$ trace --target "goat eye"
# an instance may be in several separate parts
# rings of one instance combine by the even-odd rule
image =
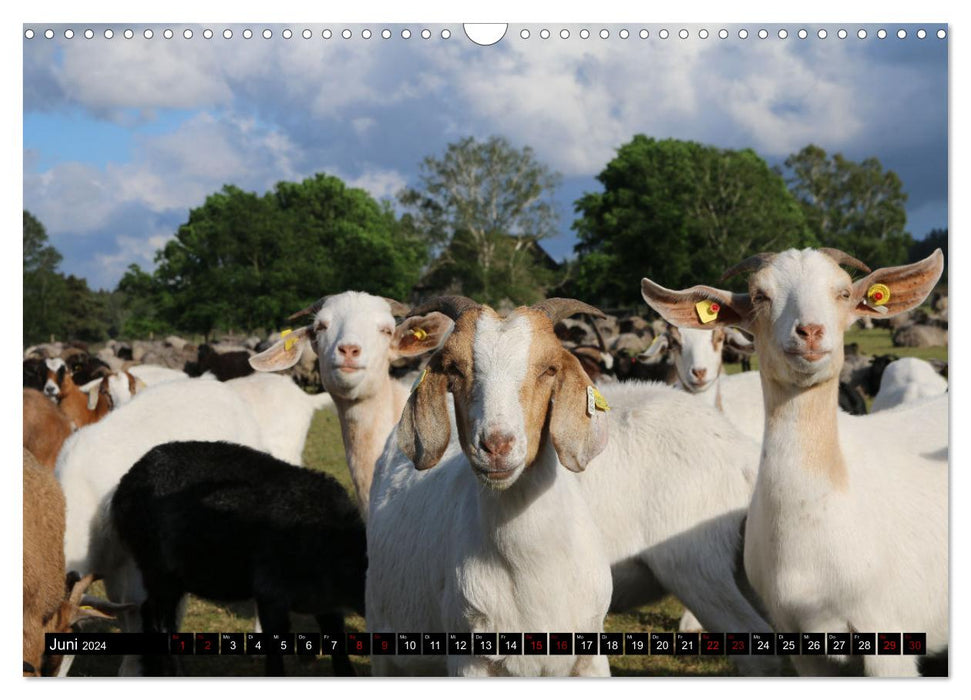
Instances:
[[[851,296],[851,291],[848,289],[843,289],[840,293],[840,297],[845,300],[849,300]]]
[[[388,336],[392,336],[393,332],[390,328],[382,327],[380,330],[380,332]]]
[[[556,375],[558,371],[558,367],[550,365],[544,372],[542,376],[549,376],[551,377]]]
[[[769,297],[761,290],[756,290],[752,296],[753,302],[757,303],[761,303],[769,301]]]

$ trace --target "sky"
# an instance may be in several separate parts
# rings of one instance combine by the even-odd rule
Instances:
[[[752,148],[774,166],[810,142],[855,160],[873,156],[901,176],[908,196],[908,230],[917,237],[947,225],[947,41],[934,35],[942,25],[872,24],[546,24],[510,25],[501,41],[485,48],[469,40],[460,24],[369,24],[26,24],[35,36],[23,39],[23,206],[41,220],[64,259],[61,270],[87,278],[92,288],[113,288],[131,262],[151,270],[154,254],[207,196],[229,183],[263,194],[281,180],[299,180],[320,171],[333,174],[379,198],[392,198],[404,186],[417,184],[418,164],[464,136],[504,135],[514,146],[532,146],[539,160],[564,176],[557,197],[560,234],[544,243],[557,260],[573,256],[573,203],[582,193],[600,189],[595,176],[633,134],[693,140],[726,148]]]

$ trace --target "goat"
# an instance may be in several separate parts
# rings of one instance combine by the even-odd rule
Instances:
[[[804,250],[754,256],[726,272],[723,278],[749,271],[748,293],[733,293],[702,284],[683,291],[670,291],[645,278],[641,288],[650,305],[671,323],[688,328],[735,325],[753,334],[759,358],[766,417],[759,475],[745,525],[744,570],[778,629],[796,632],[838,632],[881,630],[925,632],[928,652],[945,650],[948,642],[948,523],[947,450],[928,451],[927,444],[947,435],[947,397],[932,398],[914,408],[839,420],[837,398],[845,329],[859,317],[893,316],[918,306],[935,285],[944,265],[940,249],[918,263],[870,271],[863,263],[836,249]],[[873,655],[862,658],[862,671],[868,675],[917,675],[916,656]],[[791,657],[800,673],[829,673],[850,657]],[[855,282],[839,267],[842,263],[869,274]],[[714,318],[698,315],[713,302],[720,306]]]
[[[440,344],[452,323],[441,315],[410,319],[396,328],[394,314],[403,315],[407,308],[396,301],[359,292],[350,291],[321,298],[312,305],[292,315],[291,320],[306,314],[312,315],[311,323],[289,334],[249,360],[252,366],[260,372],[282,371],[296,365],[308,345],[318,357],[320,379],[333,401],[339,418],[348,465],[362,517],[367,518],[374,465],[400,415],[408,396],[408,386],[389,377],[390,364],[399,358],[419,356],[432,350]]]
[[[60,487],[50,470],[41,465],[28,450],[23,449],[23,675],[57,675],[62,657],[45,653],[45,633],[70,632],[74,624],[86,617],[109,617],[105,610],[116,609],[105,601],[88,598],[84,594],[94,577],[69,578],[66,574],[63,544],[65,529],[65,500]]]
[[[455,319],[454,328],[428,366],[409,399],[396,432],[375,471],[368,525],[367,627],[373,631],[411,630],[477,632],[549,630],[602,631],[611,593],[610,570],[597,527],[572,474],[561,468],[580,472],[607,444],[605,407],[592,408],[593,388],[577,359],[560,345],[552,331],[559,314],[599,311],[573,300],[549,300],[528,308],[520,307],[503,319],[492,310],[463,298],[440,298],[414,313],[439,314],[439,308]],[[447,671],[451,675],[610,675],[606,656],[495,656],[432,657],[372,656],[373,674]],[[460,452],[451,441],[448,393],[453,395]]]
[[[24,388],[31,388],[42,392],[46,383],[48,370],[45,360],[40,358],[28,358],[23,361],[23,384]]]
[[[668,388],[634,383],[631,387],[613,386],[603,388],[609,399],[628,390],[648,399],[660,408],[644,412],[646,436],[634,438],[628,449],[645,465],[636,469],[620,458],[596,471],[613,474],[591,485],[593,506],[599,514],[598,521],[609,522],[605,546],[614,571],[612,610],[630,609],[671,591],[692,604],[707,628],[766,631],[769,627],[732,585],[736,548],[741,551],[740,526],[754,481],[758,447],[734,435],[722,416],[704,406],[696,408],[694,398]],[[288,348],[286,337],[251,360],[260,371],[280,371],[295,364],[311,336],[320,359],[321,376],[340,414],[346,451],[359,502],[367,493],[376,461],[405,404],[408,390],[387,378],[388,356],[426,352],[440,344],[452,321],[435,313],[408,318],[396,328],[385,300],[354,292],[326,298],[317,303],[312,324],[295,332]],[[737,659],[744,673],[776,672],[776,660],[754,657]],[[690,446],[684,459],[672,461],[656,448],[657,444],[681,453],[680,441]],[[345,355],[365,369],[354,372],[340,371]],[[681,479],[689,481],[700,498],[686,498]],[[695,413],[704,416],[696,428],[692,422]],[[672,408],[670,420],[664,420],[665,406]],[[617,494],[626,494],[622,505],[617,503]],[[697,436],[712,433],[710,442]]]
[[[347,492],[332,476],[294,467],[252,448],[221,442],[170,442],[150,449],[122,478],[111,500],[111,517],[117,534],[140,569],[147,596],[141,606],[143,630],[157,632],[177,632],[177,610],[185,592],[221,601],[256,600],[262,630],[267,633],[288,633],[290,611],[314,614],[323,632],[343,634],[343,608],[364,614],[364,585],[367,562],[364,526]],[[336,675],[355,675],[346,653],[332,658]],[[267,675],[283,675],[282,656],[267,655]]]
[[[917,358],[903,358],[888,365],[883,373],[879,390],[874,399],[871,409],[874,412],[886,410],[923,398],[947,393],[948,381],[938,374],[930,363]]]
[[[144,591],[136,566],[120,547],[107,519],[106,510],[112,492],[121,478],[136,461],[154,446],[174,440],[223,440],[261,449],[263,445],[262,433],[252,411],[236,392],[219,382],[199,380],[161,384],[144,390],[120,410],[109,414],[104,420],[76,431],[65,442],[58,457],[55,472],[63,488],[68,505],[65,550],[68,566],[83,573],[97,572],[103,575],[108,597],[113,601],[140,604],[144,599]],[[124,613],[119,617],[123,631],[140,631],[138,614]],[[122,674],[136,672],[135,659],[129,657],[122,664]]]
[[[49,371],[44,393],[55,402],[77,428],[99,421],[115,406],[109,389],[108,376],[92,381],[90,391],[86,392],[76,385],[72,376],[60,360],[48,361]],[[50,370],[52,363],[56,363],[57,370]]]
[[[658,335],[650,347],[638,356],[638,360],[646,362],[667,349],[672,356],[676,374],[675,386],[691,394],[697,395],[711,405],[723,411],[720,379],[723,373],[723,350],[728,345],[739,352],[751,353],[753,349],[751,341],[736,329],[732,328],[709,330],[683,329],[669,325],[665,333]]]
[[[73,430],[72,422],[61,409],[50,401],[41,392],[26,387],[23,391],[23,446],[32,453],[40,464],[53,471],[57,456],[64,442]]]

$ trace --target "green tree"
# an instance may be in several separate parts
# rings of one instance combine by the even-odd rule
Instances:
[[[29,344],[49,340],[50,335],[63,336],[63,323],[65,316],[65,304],[67,300],[67,288],[64,278],[57,270],[62,258],[61,254],[50,244],[45,228],[34,216],[25,210],[23,214],[23,322],[24,342]]]
[[[604,191],[584,194],[574,205],[579,216],[572,226],[578,233],[577,255],[568,289],[577,296],[606,306],[640,305],[639,279],[646,276],[675,289],[703,282],[714,283],[727,267],[756,252],[808,245],[813,242],[799,207],[780,176],[750,149],[734,151],[677,139],[657,140],[639,134],[619,148],[616,156],[597,177]]]
[[[336,177],[318,174],[299,183],[280,182],[273,191],[260,196],[229,185],[208,197],[202,206],[191,210],[187,221],[156,256],[157,268],[149,285],[140,270],[129,270],[125,290],[135,298],[152,300],[158,310],[157,318],[177,329],[209,335],[215,329],[264,330],[279,327],[288,314],[323,295],[352,289],[406,299],[427,259],[427,245],[396,218],[389,204],[378,203],[363,190],[350,188]]]
[[[785,161],[788,185],[802,206],[807,223],[821,245],[838,248],[860,259],[873,268],[905,263],[913,238],[905,231],[906,219],[905,204],[907,197],[899,177],[893,171],[884,170],[878,159],[872,157],[856,163],[838,153],[830,157],[820,146],[808,145]]]
[[[517,149],[502,137],[494,136],[481,143],[471,136],[448,145],[442,158],[426,157],[420,167],[420,187],[404,189],[398,198],[411,214],[410,224],[425,238],[431,242],[437,255],[425,279],[426,286],[437,291],[457,292],[494,305],[507,298],[517,303],[529,303],[544,296],[554,277],[553,272],[543,262],[544,254],[538,246],[541,240],[556,234],[556,213],[553,199],[560,177],[536,159],[531,148]]]

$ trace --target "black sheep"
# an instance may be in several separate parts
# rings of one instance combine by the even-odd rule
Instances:
[[[203,344],[198,347],[197,362],[187,362],[184,367],[184,371],[191,377],[200,376],[209,370],[220,382],[253,374],[254,370],[249,363],[250,353],[245,351],[232,351],[220,354],[207,344]]]
[[[224,602],[255,599],[263,633],[288,633],[290,611],[314,615],[323,632],[343,633],[343,611],[350,609],[363,615],[365,578],[367,565],[365,529],[357,509],[343,487],[331,476],[293,466],[251,448],[223,442],[171,442],[157,446],[143,456],[121,480],[111,502],[114,527],[140,569],[148,596],[141,609],[144,631],[175,632],[177,607],[185,592]],[[347,656],[335,654],[332,659],[336,675],[355,675]],[[267,674],[281,675],[284,667],[280,655],[267,656]]]

